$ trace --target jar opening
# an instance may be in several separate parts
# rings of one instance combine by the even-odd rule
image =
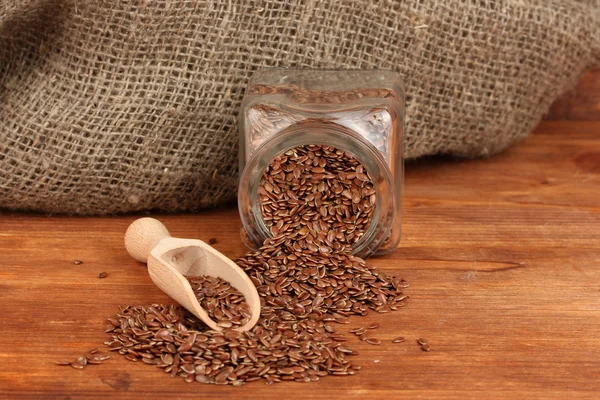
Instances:
[[[257,246],[273,235],[273,220],[265,221],[260,196],[265,194],[265,189],[260,187],[261,178],[276,158],[303,146],[326,146],[342,151],[353,157],[370,178],[374,193],[374,199],[369,221],[365,218],[358,219],[359,224],[367,220],[368,224],[362,231],[357,230],[359,237],[352,244],[352,253],[364,257],[373,254],[390,234],[395,207],[394,200],[394,185],[391,172],[379,151],[371,144],[350,129],[329,121],[307,120],[291,126],[259,147],[248,162],[241,175],[238,197],[238,205],[243,226],[250,241]]]

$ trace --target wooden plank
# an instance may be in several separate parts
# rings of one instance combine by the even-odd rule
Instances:
[[[551,120],[600,120],[600,66],[585,74],[575,88],[561,96],[552,106],[546,119]]]
[[[114,313],[119,305],[170,302],[151,282],[144,266],[130,259],[123,246],[124,229],[138,216],[83,218],[4,213],[0,215],[0,328],[0,398],[133,398],[276,399],[456,398],[541,398],[546,399],[597,398],[600,391],[600,127],[600,122],[576,123],[545,122],[528,140],[489,160],[458,161],[434,160],[407,164],[403,241],[394,254],[369,260],[387,273],[402,276],[410,283],[408,306],[394,313],[352,318],[350,325],[340,325],[340,332],[375,321],[382,323],[376,334],[385,344],[373,347],[350,336],[348,344],[360,354],[352,359],[364,368],[353,377],[328,377],[310,384],[284,383],[268,386],[256,381],[241,388],[183,383],[149,366],[128,361],[117,355],[101,365],[79,370],[53,365],[56,360],[71,359],[104,341],[104,319]],[[239,237],[239,219],[235,208],[192,214],[159,216],[176,236],[219,240],[215,247],[232,258],[246,251]],[[419,337],[427,338],[433,351],[425,354],[414,341]],[[402,334],[408,341],[394,345],[389,340]],[[103,270],[109,274],[104,280],[96,277]]]

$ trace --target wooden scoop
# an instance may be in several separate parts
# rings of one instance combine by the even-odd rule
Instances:
[[[173,238],[161,222],[152,218],[142,218],[133,222],[128,228],[125,234],[125,246],[129,254],[136,260],[147,263],[150,277],[158,287],[214,330],[223,330],[208,315],[199,303],[188,281],[184,276],[208,276],[221,278],[229,283],[243,294],[250,308],[251,318],[246,324],[236,329],[240,331],[250,330],[257,323],[260,313],[260,301],[256,288],[245,272],[231,260],[206,243],[200,240]]]

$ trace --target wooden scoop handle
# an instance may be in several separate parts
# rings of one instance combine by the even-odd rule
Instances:
[[[150,253],[163,238],[172,237],[166,227],[159,221],[153,218],[139,218],[129,226],[125,234],[125,246],[129,254],[138,261],[147,263]]]

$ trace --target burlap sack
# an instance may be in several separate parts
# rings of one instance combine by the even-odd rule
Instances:
[[[84,214],[102,214],[146,209],[187,210],[217,205],[235,199],[237,176],[237,112],[249,75],[260,66],[328,68],[380,68],[397,70],[404,76],[409,97],[407,107],[406,158],[441,153],[472,157],[494,154],[529,134],[557,95],[573,85],[584,70],[600,60],[600,1],[554,0],[358,0],[306,1],[191,0],[81,1],[59,0],[0,0],[0,207]]]

